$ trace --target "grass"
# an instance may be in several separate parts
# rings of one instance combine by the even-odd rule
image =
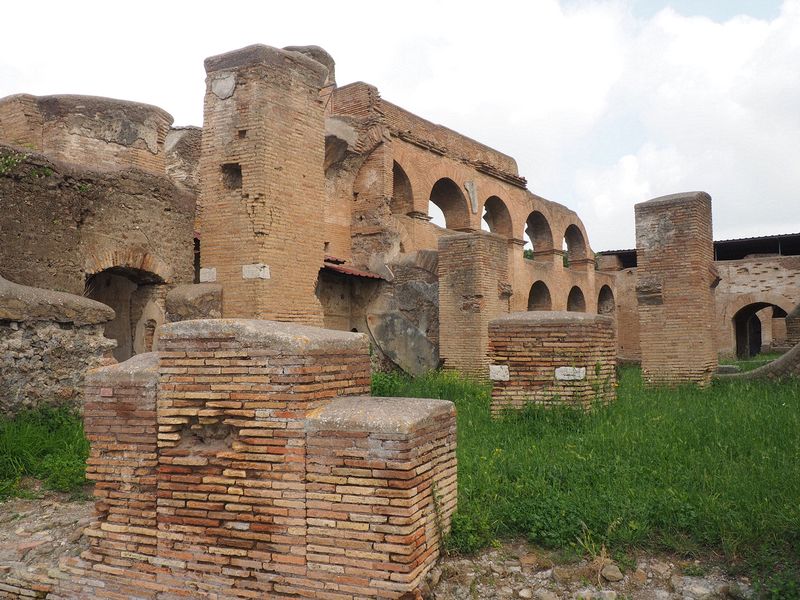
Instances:
[[[770,598],[800,598],[800,381],[782,382],[719,381],[709,388],[652,389],[643,387],[637,367],[621,371],[618,401],[588,414],[567,410],[530,409],[494,420],[489,415],[489,388],[444,372],[413,379],[397,374],[374,374],[374,395],[432,397],[454,400],[458,413],[459,505],[448,542],[450,551],[472,553],[504,538],[524,536],[538,545],[581,553],[599,552],[606,546],[615,556],[640,549],[674,552],[686,557],[722,556],[731,565],[757,575],[761,593]],[[22,482],[33,477],[47,488],[77,494],[83,490],[88,445],[79,415],[68,410],[47,408],[0,420],[0,498],[29,494]]]
[[[800,598],[800,381],[780,384],[767,382],[717,382],[709,388],[650,389],[643,387],[637,367],[622,369],[618,401],[589,415],[568,410],[531,409],[496,420],[490,418],[488,388],[466,382],[451,374],[433,374],[414,380],[398,375],[375,375],[373,393],[380,395],[441,397],[455,401],[458,412],[459,504],[449,541],[451,550],[471,553],[501,538],[523,536],[546,547],[581,550],[606,546],[614,551],[644,549],[671,551],[688,557],[720,554],[729,563],[763,575],[760,586],[776,598]]]
[[[721,359],[719,364],[733,365],[738,366],[740,371],[744,372],[753,370],[775,360],[783,354],[779,352],[763,352],[765,353],[760,353],[753,357],[742,359],[734,357]]]
[[[85,484],[85,464],[89,451],[89,444],[84,435],[82,419],[79,414],[69,409],[44,407],[35,411],[24,412],[14,418],[0,417],[0,500],[13,496],[31,496],[31,491],[26,483],[34,480],[41,483],[46,489],[70,493],[79,497]]]

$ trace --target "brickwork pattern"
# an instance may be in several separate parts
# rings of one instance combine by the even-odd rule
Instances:
[[[322,309],[313,292],[324,257],[322,211],[325,190],[324,171],[325,138],[323,106],[318,96],[327,73],[326,68],[304,55],[263,46],[252,46],[206,60],[207,84],[200,165],[200,194],[198,223],[202,228],[202,268],[216,269],[214,278],[205,279],[201,270],[201,281],[215,281],[223,285],[223,316],[295,321],[315,325],[322,325]],[[263,276],[244,278],[244,265],[267,265]]]
[[[88,471],[96,483],[98,522],[85,532],[92,538],[90,551],[65,562],[53,598],[215,598],[316,598],[322,600],[352,600],[356,598],[398,598],[414,589],[438,556],[439,542],[455,506],[455,415],[451,402],[368,398],[370,367],[366,336],[267,321],[201,320],[169,324],[163,328],[157,362],[152,353],[93,374],[87,404],[87,431],[94,445]]]
[[[307,444],[308,576],[340,594],[330,598],[346,598],[351,594],[361,597],[396,597],[416,588],[439,555],[441,537],[448,529],[456,504],[455,414],[451,403],[412,399],[347,398],[338,400],[309,418]],[[416,421],[407,418],[410,413],[417,413],[421,407],[426,417]]]
[[[536,312],[513,313],[492,321],[489,326],[489,357],[492,365],[508,367],[508,377],[495,378],[493,382],[491,411],[494,416],[510,409],[520,409],[531,403],[548,406],[562,405],[587,409],[597,403],[606,404],[616,399],[616,344],[613,319],[607,316],[562,312]],[[574,378],[561,376],[556,370],[567,368]]]
[[[457,371],[474,378],[485,380],[488,376],[489,322],[509,310],[509,290],[507,286],[507,251],[506,240],[496,235],[483,232],[455,234],[441,237],[439,241],[439,334],[440,356],[444,361],[444,369]]]
[[[3,209],[0,214],[0,275],[21,284],[58,290],[80,295],[84,293],[87,276],[114,267],[136,272],[144,271],[167,283],[189,283],[193,280],[192,251],[195,199],[191,193],[177,188],[164,176],[132,171],[116,174],[98,172],[70,167],[33,153],[27,153],[27,158],[8,173],[0,175],[0,195],[3,199]],[[0,154],[15,150],[0,144]]]
[[[95,171],[109,171],[132,168],[163,176],[166,168],[164,148],[166,137],[173,120],[170,114],[157,107],[128,101],[77,95],[37,96],[22,94],[0,99],[0,140],[46,154],[52,159],[82,166],[91,165]]]
[[[687,381],[707,386],[717,366],[717,354],[713,324],[714,316],[714,288],[717,273],[714,268],[710,195],[700,192],[667,196],[635,205],[637,252],[638,261],[636,290],[639,312],[642,367],[644,380],[652,384],[674,384]]]

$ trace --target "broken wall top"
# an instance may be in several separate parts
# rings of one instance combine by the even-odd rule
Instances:
[[[26,286],[17,284],[0,277],[0,320],[17,321],[53,321],[63,323],[73,323],[78,326],[103,323],[114,319],[114,310],[99,302],[80,296],[45,289]]]
[[[80,165],[90,165],[95,170],[112,170],[134,168],[161,175],[165,174],[164,141],[174,118],[162,109],[148,104],[108,98],[74,95],[35,96],[28,94],[19,94],[0,99],[0,140],[41,152],[57,160]]]

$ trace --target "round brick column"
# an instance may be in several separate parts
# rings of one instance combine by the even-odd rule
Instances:
[[[564,405],[587,408],[598,402],[607,403],[616,398],[616,347],[613,319],[607,316],[568,312],[533,311],[507,314],[489,323],[489,339],[490,377],[493,385],[491,410],[495,415],[506,409],[522,408],[529,403],[545,405]]]

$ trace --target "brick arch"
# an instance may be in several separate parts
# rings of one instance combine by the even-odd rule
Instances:
[[[793,300],[781,294],[771,293],[763,293],[751,292],[749,293],[740,295],[726,305],[722,313],[725,318],[730,320],[734,318],[737,313],[748,306],[756,304],[763,304],[762,309],[767,305],[774,305],[779,307],[788,314],[792,311],[795,305]]]
[[[414,202],[413,185],[407,171],[403,165],[396,160],[392,160],[392,197],[390,203],[391,212],[394,214],[408,214],[414,212]]]
[[[431,189],[429,196],[429,201],[439,207],[444,214],[446,222],[447,229],[468,229],[470,226],[470,208],[469,201],[463,188],[455,181],[448,177],[442,177],[435,182]]]
[[[146,251],[139,249],[118,248],[103,252],[89,254],[85,260],[84,271],[87,277],[112,268],[133,269],[154,274],[164,283],[171,283],[174,275],[172,267],[156,256]]]
[[[479,211],[482,219],[485,211],[486,215],[486,220],[491,232],[507,238],[512,238],[514,233],[511,214],[507,202],[497,195],[493,194],[484,200]]]
[[[563,236],[567,246],[568,259],[570,263],[588,258],[589,252],[588,241],[584,232],[576,224],[572,223],[565,228]]]

